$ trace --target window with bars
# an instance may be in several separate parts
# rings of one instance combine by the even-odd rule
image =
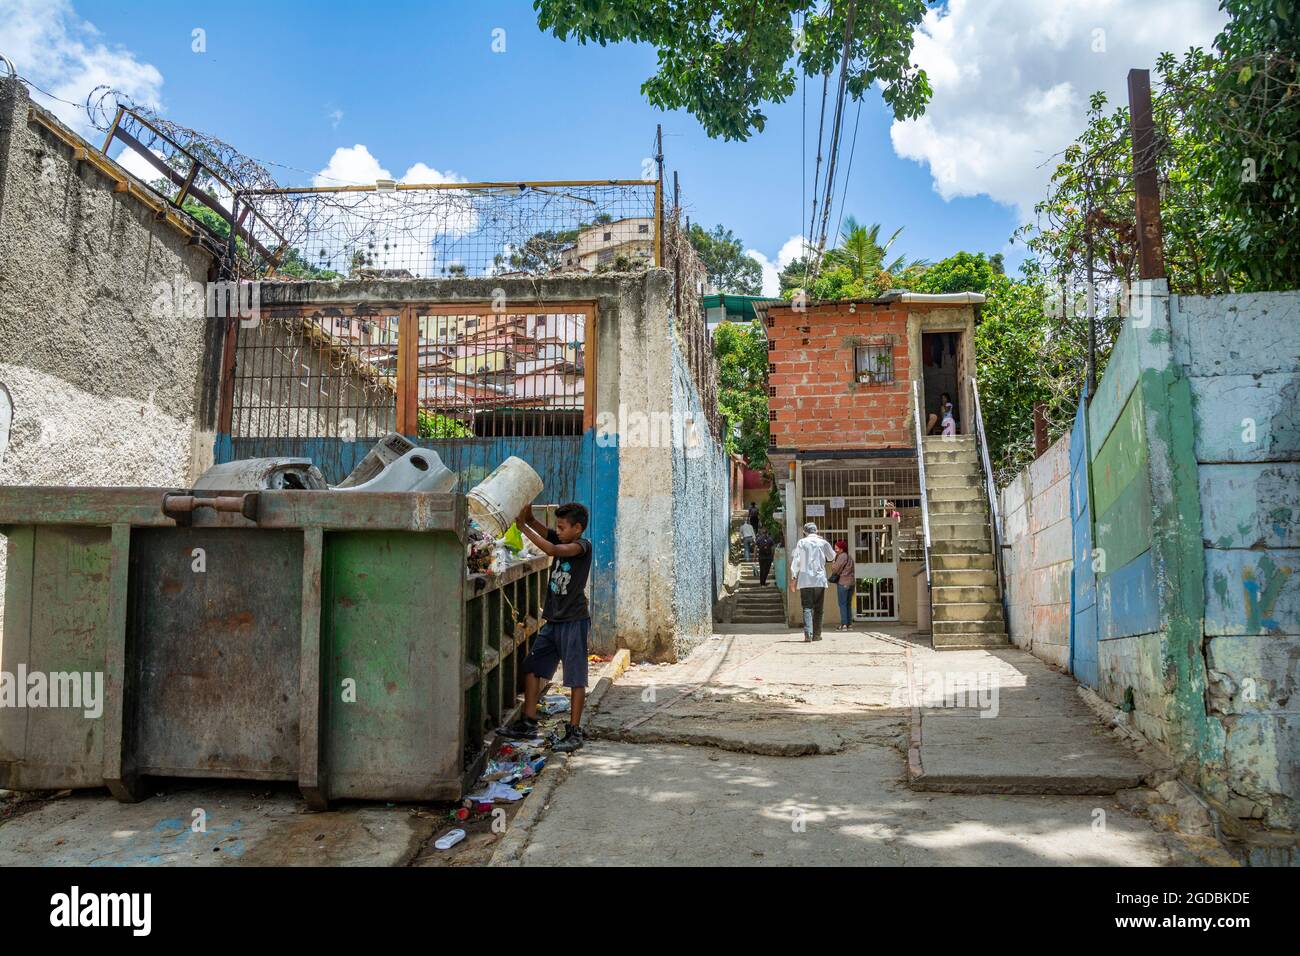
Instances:
[[[857,383],[870,385],[891,384],[895,381],[892,344],[858,346],[855,350],[855,379]]]

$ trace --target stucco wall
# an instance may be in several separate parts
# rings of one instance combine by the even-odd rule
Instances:
[[[210,257],[136,198],[113,190],[113,181],[88,163],[74,163],[71,147],[29,116],[30,111],[49,117],[31,104],[21,82],[0,82],[0,378],[12,395],[15,411],[9,446],[0,464],[0,484],[184,486],[210,462],[215,409],[215,381],[204,375],[220,356],[221,332],[205,321],[201,297],[159,296],[159,289],[209,280]],[[3,588],[4,549],[0,547],[0,593]]]
[[[691,437],[673,450],[674,599],[676,618],[675,652],[679,658],[712,633],[713,605],[720,591],[728,557],[729,503],[728,458],[717,440],[710,433],[699,396],[680,345],[673,340],[673,405],[678,414],[697,423]]]
[[[1069,668],[1071,544],[1070,505],[1070,437],[1068,432],[1027,468],[1018,474],[1000,493],[1000,508],[1008,551],[1004,551],[1007,587],[1008,627],[1012,642],[1058,667]]]

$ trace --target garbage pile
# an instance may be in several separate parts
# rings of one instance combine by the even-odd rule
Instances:
[[[496,809],[518,802],[530,793],[547,764],[549,744],[562,735],[570,708],[570,699],[566,694],[543,695],[538,704],[538,736],[523,740],[508,740],[500,746],[489,760],[473,791],[456,807],[449,811],[449,823],[471,825],[491,820]],[[464,839],[467,832],[461,826],[441,834],[434,844],[438,850],[448,850]]]
[[[466,494],[469,513],[469,539],[466,549],[467,572],[471,575],[501,573],[511,565],[537,557],[541,553],[522,533],[512,519],[542,491],[542,481],[535,471],[521,459],[512,455]]]

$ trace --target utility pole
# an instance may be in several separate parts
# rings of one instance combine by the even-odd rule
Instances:
[[[662,124],[656,124],[656,152],[655,159],[657,167],[656,208],[656,227],[659,234],[657,238],[658,250],[657,265],[662,265],[664,261],[665,248],[663,204],[664,170],[664,158],[662,140]]]
[[[1090,400],[1096,391],[1096,304],[1094,262],[1091,179],[1085,177],[1085,233],[1087,265],[1086,292],[1087,296],[1086,309],[1088,328],[1087,391]]]
[[[1127,77],[1132,141],[1132,159],[1135,193],[1137,237],[1139,248],[1139,279],[1166,278],[1157,170],[1157,161],[1149,71],[1142,69],[1131,69]]]

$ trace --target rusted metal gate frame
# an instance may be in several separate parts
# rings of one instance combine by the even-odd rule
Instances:
[[[501,308],[488,301],[422,303],[359,303],[335,300],[320,300],[304,305],[264,307],[263,312],[270,315],[308,318],[323,308],[361,308],[368,312],[399,315],[396,381],[396,431],[410,437],[418,436],[419,386],[419,318],[444,315],[543,314],[564,314],[583,315],[585,324],[583,351],[583,432],[591,430],[595,425],[598,372],[598,304],[593,300],[567,300]],[[230,317],[227,322],[220,394],[219,431],[232,436],[235,388],[238,371],[236,365],[240,319]]]

